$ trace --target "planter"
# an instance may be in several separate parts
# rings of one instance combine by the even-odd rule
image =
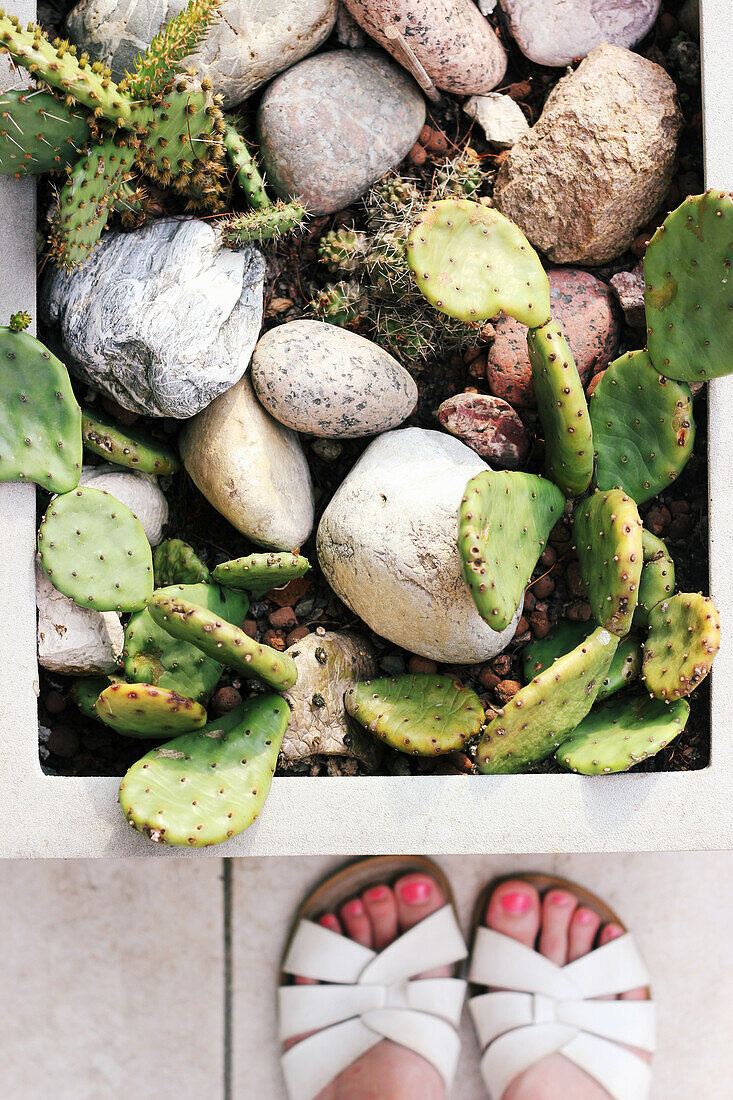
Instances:
[[[712,678],[711,765],[702,771],[623,775],[596,779],[573,775],[372,777],[350,778],[276,778],[259,823],[224,848],[226,855],[360,854],[376,852],[489,853],[733,848],[733,742],[725,725],[733,708],[733,649],[727,631],[733,631],[733,483],[728,466],[729,426],[733,418],[733,378],[711,383],[709,399],[710,587],[723,619],[724,641]],[[0,484],[3,550],[0,560],[0,693],[3,723],[0,739],[0,857],[69,857],[195,854],[151,845],[127,827],[116,803],[117,778],[55,778],[42,773],[38,756],[37,671],[34,604],[35,490],[31,485]],[[706,185],[730,188],[733,178],[728,50],[731,21],[727,0],[702,0]],[[35,314],[35,207],[33,183],[0,180],[0,259],[6,278],[0,288],[0,317],[20,308]],[[15,0],[14,9],[24,22],[34,14],[29,0]]]

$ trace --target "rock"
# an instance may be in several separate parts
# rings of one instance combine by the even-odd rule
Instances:
[[[204,221],[162,220],[133,233],[108,232],[82,268],[69,271],[49,267],[40,298],[48,319],[59,326],[71,371],[132,411],[152,416],[192,417],[237,381],[246,369],[261,326],[264,271],[264,260],[253,247],[234,252],[222,246],[215,231]]]
[[[275,80],[265,92],[257,115],[258,139],[267,176],[281,198],[298,195],[313,215],[334,212],[361,198],[369,187],[404,158],[416,141],[425,120],[425,105],[418,87],[408,74],[377,52],[338,50],[308,58]]]
[[[83,466],[79,484],[105,491],[127,506],[139,520],[151,545],[155,548],[162,539],[164,527],[168,520],[169,510],[168,504],[155,476],[129,470],[107,463],[95,466]]]
[[[121,662],[124,643],[124,630],[117,612],[102,612],[80,607],[53,586],[37,559],[36,566],[36,602],[38,610],[37,638],[39,664],[49,671],[67,675],[108,674],[115,672]]]
[[[511,34],[526,57],[540,65],[561,67],[587,55],[596,47],[604,43],[625,47],[633,46],[647,34],[656,19],[661,0],[501,0],[501,6],[508,20]]]
[[[436,415],[442,426],[481,456],[500,468],[519,469],[530,452],[530,440],[522,422],[512,407],[505,401],[494,396],[475,393],[462,393],[449,398],[440,405]]]
[[[476,119],[483,130],[488,141],[495,147],[501,149],[510,148],[530,131],[530,126],[519,104],[508,95],[497,93],[471,97],[463,106],[464,111],[472,118]]]
[[[494,30],[477,9],[472,0],[419,0],[345,0],[346,8],[372,38],[402,63],[400,40],[387,37],[383,29],[389,27],[399,32],[437,88],[461,95],[483,94],[498,85],[506,70],[507,60],[506,54]]]
[[[316,320],[297,320],[271,329],[262,336],[254,351],[251,370],[252,380],[257,396],[269,413],[287,427],[321,437],[350,438],[379,433],[399,425],[411,414],[417,402],[417,386],[407,370],[378,345],[351,331]]]
[[[257,399],[249,378],[245,376],[186,425],[179,440],[179,452],[189,475],[205,497],[237,529],[255,542],[268,548],[287,550],[302,546],[311,532],[314,515],[313,494],[308,466],[296,434],[281,425],[266,413]]]
[[[337,41],[342,45],[351,49],[363,48],[369,44],[369,38],[350,13],[343,3],[339,3],[338,8],[335,29]]]
[[[692,37],[699,41],[700,37],[700,0],[685,0],[678,14],[678,20],[683,29]]]
[[[412,653],[442,662],[465,664],[480,662],[502,651],[512,637],[522,608],[504,632],[497,632],[481,619],[462,577],[457,545],[457,512],[467,480],[487,467],[480,457],[458,440],[439,432],[415,428],[407,428],[383,434],[373,441],[343,482],[326,509],[318,529],[317,552],[323,573],[334,591],[376,633]]]
[[[631,327],[645,329],[646,325],[644,298],[645,283],[643,273],[643,264],[640,263],[630,271],[622,271],[611,277],[610,282],[618,298],[627,322]]]
[[[629,247],[640,227],[650,219],[666,194],[671,181],[682,117],[677,105],[675,83],[660,66],[618,46],[603,45],[594,49],[574,72],[560,80],[548,98],[538,123],[507,153],[495,181],[494,200],[498,210],[517,223],[533,244],[555,262],[596,265],[611,261]]]
[[[356,681],[370,678],[376,674],[377,666],[372,648],[365,639],[346,633],[327,632],[321,635],[310,634],[285,650],[294,659],[298,672],[298,682],[285,696],[293,713],[281,748],[285,761],[303,760],[315,755],[343,755],[373,762],[378,747],[375,739],[356,726],[352,727],[343,702],[345,690]]]
[[[207,76],[212,80],[214,91],[223,94],[225,108],[240,103],[256,88],[315,49],[328,37],[335,20],[337,0],[222,0],[221,16],[209,30],[201,47],[183,66],[193,65],[200,77]],[[159,29],[186,6],[186,0],[82,0],[67,16],[67,27],[70,39],[82,46],[92,59],[102,61],[111,67],[114,79],[120,80],[132,65],[138,53],[145,50]]]
[[[567,267],[548,272],[552,315],[566,335],[583,383],[593,374],[605,368],[617,356],[620,339],[620,326],[615,296],[606,284],[588,272]],[[502,314],[494,325],[495,335],[487,357],[486,375],[491,392],[516,407],[535,408],[536,404],[527,347],[527,328],[511,317]]]

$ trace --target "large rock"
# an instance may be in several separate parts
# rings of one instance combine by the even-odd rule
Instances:
[[[359,199],[375,181],[399,163],[415,143],[425,121],[425,105],[418,86],[406,72],[377,52],[338,50],[308,58],[277,78],[264,93],[257,116],[258,138],[268,178],[281,198],[299,196],[312,214],[332,213]]]
[[[675,84],[660,66],[620,47],[603,45],[593,50],[575,72],[560,80],[548,98],[541,117],[527,136],[511,148],[496,178],[494,197],[497,208],[520,226],[532,243],[557,263],[601,264],[612,260],[628,248],[640,228],[653,215],[670,186],[682,117],[677,105]]]
[[[313,493],[308,466],[296,434],[275,421],[262,407],[255,395],[249,377],[245,377],[186,425],[179,440],[179,450],[186,469],[202,494],[238,530],[255,542],[268,548],[290,550],[303,544],[311,532],[314,515]]]
[[[520,49],[531,60],[544,66],[564,66],[579,58],[583,58],[593,49],[603,43],[627,47],[633,46],[643,38],[651,28],[659,12],[660,0],[501,0],[501,6],[508,19],[510,30]]]
[[[192,417],[237,381],[245,371],[258,336],[262,317],[264,260],[253,247],[234,252],[223,247],[215,231],[204,221],[161,220],[134,233],[111,232],[105,236],[82,268],[69,271],[50,268],[42,287],[41,306],[47,318],[59,326],[70,370],[127,409],[150,416]]]
[[[124,643],[124,629],[116,612],[101,612],[79,606],[54,587],[37,560],[36,565],[36,600],[38,611],[37,635],[39,664],[47,670],[67,675],[109,674],[115,672],[121,662]]]
[[[298,320],[271,329],[261,337],[253,353],[251,372],[253,385],[261,402],[271,415],[290,428],[322,437],[349,438],[379,433],[399,425],[411,414],[417,402],[417,387],[409,373],[386,351],[358,334],[320,321]]]
[[[335,19],[337,0],[222,0],[220,19],[211,27],[198,51],[183,65],[193,64],[200,76],[208,76],[213,82],[214,91],[222,94],[226,108],[238,104],[256,88],[318,47],[330,33]],[[126,69],[131,71],[136,54],[145,50],[159,29],[186,6],[186,0],[81,0],[66,19],[70,40],[79,44],[94,59],[110,65],[115,79],[122,79]]]
[[[442,433],[413,427],[386,433],[371,443],[331,500],[318,527],[317,552],[323,573],[336,594],[378,634],[409,651],[442,662],[465,664],[481,662],[501,652],[513,637],[521,608],[504,632],[496,632],[480,617],[462,577],[457,544],[457,513],[465,485],[470,478],[488,467],[475,453],[458,440]]]
[[[129,470],[107,463],[94,466],[83,466],[79,484],[105,491],[127,506],[139,520],[152,547],[156,547],[162,539],[163,529],[168,520],[169,510],[166,498],[159,486],[157,477],[137,471]]]

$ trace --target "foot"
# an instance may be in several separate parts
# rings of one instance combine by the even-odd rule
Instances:
[[[409,929],[443,906],[446,900],[434,879],[424,873],[413,873],[398,880],[392,887],[382,884],[373,885],[361,895],[347,901],[337,913],[326,913],[318,921],[325,927],[379,952]],[[385,1039],[350,1066],[318,1096],[316,1100],[445,1100],[445,1091],[442,1079],[434,1067],[414,1052]],[[421,976],[440,977],[451,976],[452,971],[448,966]]]
[[[486,926],[534,948],[560,966],[573,961],[623,934],[623,929],[615,924],[602,924],[594,911],[582,905],[570,890],[554,888],[541,899],[536,889],[525,881],[511,880],[500,884],[491,896],[485,916]],[[501,1100],[609,1100],[608,1094],[594,1079],[558,1053],[544,1059],[528,1069],[508,1086]],[[633,1000],[646,999],[647,991],[640,988],[622,995],[620,999]]]

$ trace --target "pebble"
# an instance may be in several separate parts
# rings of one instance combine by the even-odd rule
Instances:
[[[277,611],[269,613],[268,619],[271,626],[279,630],[289,630],[296,626],[298,620],[291,606],[279,607]]]
[[[282,652],[286,646],[284,637],[279,631],[272,629],[267,629],[262,636],[262,641],[265,645]]]
[[[252,619],[245,619],[242,628],[245,633],[253,639],[257,639],[258,627],[256,620]]]
[[[88,486],[107,492],[129,508],[141,523],[150,544],[154,547],[162,540],[164,527],[168,521],[169,509],[167,500],[158,483],[157,477],[137,471],[129,470],[107,463],[103,463],[95,466],[84,466],[79,480],[79,486]]]
[[[594,48],[605,42],[624,47],[633,46],[647,34],[655,21],[660,5],[659,0],[560,0],[501,0],[501,5],[508,20],[511,34],[526,57],[538,64],[546,66],[563,67],[578,59],[583,58]]]
[[[441,425],[493,465],[501,468],[512,469],[520,468],[528,456],[531,448],[529,435],[516,412],[506,401],[494,396],[475,393],[462,393],[449,398],[440,405],[436,414]]]
[[[500,681],[500,678],[488,664],[482,667],[480,673],[479,671],[478,679],[483,688],[489,690],[495,688]]]
[[[411,655],[408,661],[408,672],[411,674],[436,674],[438,666],[436,662],[420,656],[415,655]]]
[[[61,713],[66,709],[67,703],[66,699],[59,691],[51,690],[45,694],[44,701],[45,710],[50,714],[56,715]]]
[[[308,626],[299,626],[289,632],[286,638],[286,646],[289,647],[293,645],[298,641],[308,636],[310,632]]]
[[[463,106],[464,111],[478,122],[484,132],[486,139],[494,148],[503,149],[510,148],[530,131],[530,126],[520,106],[510,95],[492,92],[483,96],[473,96]]]
[[[587,399],[591,397],[605,374],[605,370],[603,370],[594,375],[586,387],[586,393]]]
[[[574,621],[586,622],[590,620],[592,614],[590,604],[584,600],[576,600],[568,605],[565,612],[567,618]],[[538,638],[545,635],[538,634]]]
[[[508,679],[500,681],[495,687],[494,691],[497,698],[502,704],[509,702],[518,692],[521,689],[522,685],[519,681]]]
[[[555,581],[549,576],[543,576],[534,581],[532,586],[536,596],[540,598],[545,598],[551,595],[555,587]]]
[[[643,264],[639,263],[636,267],[629,271],[622,271],[611,277],[610,282],[617,296],[627,322],[631,327],[643,329],[646,325],[644,298],[645,283],[643,273]]]
[[[225,686],[218,689],[212,697],[209,704],[209,708],[215,715],[219,716],[227,713],[239,706],[242,702],[242,697],[239,691],[233,687],[229,686]]]
[[[547,636],[551,628],[547,612],[543,611],[535,611],[529,615],[529,622],[533,635],[537,638],[542,638]]]
[[[405,664],[404,659],[401,654],[395,653],[388,653],[381,658],[379,662],[380,670],[388,676],[401,676],[405,671]]]
[[[59,758],[68,759],[74,757],[79,750],[80,744],[79,734],[76,729],[70,726],[57,726],[51,729],[46,744],[48,751]]]

